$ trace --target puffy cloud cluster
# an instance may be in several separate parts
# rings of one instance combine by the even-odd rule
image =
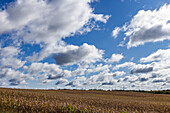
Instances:
[[[18,70],[18,69],[22,68],[25,63],[25,61],[22,61],[22,60],[18,58],[18,53],[19,55],[20,51],[17,47],[10,46],[6,46],[8,47],[0,47],[0,78],[3,79],[9,78],[6,80],[4,80],[2,84],[0,85],[7,85],[7,82],[10,82],[10,85],[15,85],[26,84],[26,79],[32,79],[32,78],[29,74],[25,74],[22,72]]]
[[[81,82],[84,82],[86,79],[87,78],[83,76],[81,77],[77,77],[75,78],[67,84],[65,86],[78,87],[82,86]]]
[[[60,68],[59,66],[55,64],[41,63],[32,63],[30,66],[25,68],[27,71],[28,69],[29,74],[33,75],[34,76],[39,76],[45,79],[45,78],[48,79],[57,79],[66,77],[70,77],[71,75],[71,71],[65,70],[60,69]]]
[[[3,57],[7,57],[14,56],[18,55],[19,51],[19,49],[12,46],[7,46],[9,47],[0,48],[0,56]]]
[[[104,65],[101,63],[95,66],[93,65],[91,65],[90,68],[88,68],[86,72],[89,73],[94,73],[103,71],[110,70],[108,69],[112,66],[110,65]]]
[[[121,28],[120,27],[116,27],[112,32],[112,36],[115,38],[117,38],[119,33],[121,30]]]
[[[83,84],[86,85],[100,85],[98,86],[102,85],[100,86],[105,85],[112,85],[112,86],[116,84],[117,83],[116,79],[113,78],[117,76],[122,76],[126,74],[126,73],[122,71],[121,73],[120,71],[114,72],[108,72],[111,70],[105,70],[103,71],[102,71],[99,73],[95,75],[91,76],[85,81],[88,81]]]
[[[68,84],[68,80],[66,79],[59,79],[57,83],[54,85],[57,85],[66,84],[64,85]]]
[[[120,68],[131,67],[135,66],[136,64],[132,62],[126,62],[122,64],[119,64],[113,67],[113,70],[119,70]]]
[[[106,23],[110,16],[108,15],[99,14],[95,14],[93,13],[93,9],[90,4],[94,0],[82,0],[84,1],[76,0],[28,0],[16,0],[9,4],[8,3],[6,8],[2,10],[0,10],[0,22],[1,26],[0,30],[0,34],[6,34],[4,33],[12,34],[11,39],[15,41],[14,42],[19,40],[24,41],[24,45],[25,43],[32,44],[41,44],[40,52],[36,52],[31,56],[27,57],[29,62],[30,61],[40,61],[54,53],[59,53],[68,51],[73,50],[78,47],[77,46],[69,45],[62,41],[63,38],[69,37],[79,33],[92,31],[90,30],[95,26],[95,22],[99,21],[100,22]]]
[[[112,54],[111,58],[110,59],[106,59],[106,62],[109,63],[119,62],[120,60],[124,58],[125,57],[121,54]]]
[[[155,42],[167,40],[170,40],[170,32],[169,34],[170,26],[170,22],[169,24],[170,17],[170,13],[169,15],[170,9],[170,5],[168,4],[166,4],[161,7],[161,8],[153,10],[154,11],[148,10],[147,11],[141,10],[134,16],[129,24],[125,24],[122,28],[116,27],[113,31],[113,36],[116,37],[120,31],[124,31],[126,37],[129,37],[129,41],[127,45],[128,48],[133,47],[135,47],[139,45],[142,45],[147,42]]]
[[[98,50],[95,46],[89,45],[85,43],[86,44],[84,44],[78,48],[77,49],[68,51],[64,53],[59,53],[54,56],[54,60],[55,59],[57,64],[61,65],[68,64],[75,64],[83,62],[84,63],[96,63],[94,62],[98,61],[102,59],[102,56],[104,52],[102,50]]]
[[[89,4],[94,1],[90,0],[81,0],[83,1],[77,0],[30,0],[18,0],[9,4],[5,10],[0,10],[0,22],[1,26],[0,30],[0,34],[7,33],[14,31],[18,31],[16,35],[19,35],[23,37],[24,41],[30,43],[30,42],[41,43],[41,42],[46,43],[52,43],[61,40],[61,38],[64,38],[73,35],[78,32],[81,32],[85,26],[91,29],[90,22],[93,18],[96,21],[98,21],[106,23],[110,16],[108,15],[104,16],[103,14],[94,14],[92,9]]]
[[[94,14],[93,9],[90,4],[95,0],[34,0],[15,0],[2,9],[0,9],[0,25],[1,23],[0,32],[0,36],[4,34],[9,34],[8,38],[3,41],[8,41],[11,43],[9,45],[4,43],[0,44],[0,78],[3,78],[12,85],[19,85],[25,83],[27,79],[39,79],[42,81],[46,81],[58,79],[58,84],[64,83],[68,81],[63,78],[79,75],[84,75],[80,68],[73,71],[71,71],[64,69],[60,65],[71,65],[79,63],[94,63],[102,59],[104,51],[98,49],[92,45],[84,44],[81,46],[69,45],[63,41],[64,38],[73,36],[77,34],[81,34],[85,32],[89,32],[96,26],[96,22],[106,23],[110,16],[111,15]],[[57,64],[39,63],[44,59],[50,56],[54,55]],[[35,45],[39,45],[39,50],[37,51],[32,50],[27,53],[26,48],[24,44],[29,44],[28,49]],[[4,83],[1,82],[1,85],[4,85]],[[83,68],[85,72],[86,69]]]
[[[141,64],[134,66],[130,73],[132,74],[139,73],[145,73],[152,72],[153,71],[153,67],[149,65],[150,66],[146,65],[139,65]]]
[[[170,49],[163,50],[161,49],[159,50],[145,58],[141,58],[140,61],[140,62],[147,63],[145,62],[159,61],[168,61],[170,57]]]
[[[17,57],[20,52],[21,51],[17,48],[12,46],[7,46],[9,47],[0,48],[0,61],[1,67],[0,65],[1,68],[10,67],[14,69],[17,69],[21,67],[25,64],[25,61],[22,61],[19,59]]]
[[[118,83],[119,84],[129,84],[129,86],[125,88],[130,89],[141,89],[145,90],[150,89],[156,89],[154,90],[161,89],[166,89],[170,86],[169,82],[170,68],[170,59],[169,54],[170,56],[169,49],[165,49],[165,50],[160,49],[146,57],[140,59],[140,62],[143,63],[148,63],[146,64],[136,64],[132,62],[126,62],[122,64],[117,65],[112,69],[117,70],[118,70],[122,68],[128,68],[130,71],[129,75],[119,78]],[[151,87],[154,86],[156,87]]]
[[[25,80],[29,79],[33,79],[30,74],[25,74],[19,71],[13,70],[15,69],[7,68],[2,68],[1,66],[0,71],[0,78],[5,80],[3,81],[6,82],[5,86],[7,83],[8,82],[10,82],[10,85],[15,85],[26,84],[26,81]],[[7,80],[3,79],[5,78],[9,80]]]
[[[49,82],[58,87],[60,86],[70,88],[110,87],[111,88],[116,87],[119,89],[152,89],[153,84],[159,89],[168,87],[170,82],[170,49],[163,50],[161,49],[146,57],[140,59],[140,64],[132,62],[126,62],[122,64],[118,64],[124,57],[122,54],[117,54],[113,53],[111,57],[104,59],[104,51],[97,48],[93,45],[84,44],[80,46],[70,45],[63,41],[64,38],[73,36],[79,33],[90,32],[95,26],[97,21],[106,23],[110,16],[111,15],[94,14],[93,9],[90,4],[95,0],[17,0],[7,5],[6,9],[0,10],[0,35],[5,34],[10,34],[6,40],[10,39],[11,43],[9,44],[0,44],[0,86],[5,85],[11,85],[16,86],[22,84],[27,84],[27,80],[41,81],[48,86]],[[169,28],[170,28],[169,13],[170,5],[166,4],[159,9],[152,11],[139,11],[137,15],[135,15],[129,24],[125,24],[122,28],[116,27],[112,34],[116,38],[120,31],[125,31],[126,37],[129,37],[128,47],[138,46],[147,42],[156,42],[170,39]],[[31,50],[32,53],[28,50],[30,46],[33,46],[38,44],[38,51]],[[44,59],[50,56],[51,60],[56,61],[56,64],[47,63]],[[26,46],[23,44],[29,44]],[[128,68],[123,70],[122,68]],[[37,49],[36,47],[32,49]],[[113,64],[117,63],[117,65]]]

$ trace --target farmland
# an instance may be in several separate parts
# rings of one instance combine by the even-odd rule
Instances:
[[[83,113],[87,112],[91,113],[95,112],[118,113],[144,113],[142,112],[151,113],[151,112],[158,113],[169,113],[170,111],[170,95],[166,94],[157,94],[138,92],[113,91],[100,91],[91,90],[87,91],[79,90],[39,90],[13,89],[1,88],[0,91],[0,112],[7,113],[50,113],[63,112]]]

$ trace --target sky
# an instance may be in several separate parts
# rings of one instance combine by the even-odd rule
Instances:
[[[34,89],[93,89],[116,90],[165,90],[170,88],[170,5],[170,0],[1,0],[0,3],[0,87]]]

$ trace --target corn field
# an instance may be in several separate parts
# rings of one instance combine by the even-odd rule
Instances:
[[[162,94],[139,93],[135,92],[112,91],[98,91],[90,90],[92,91],[74,90],[37,90],[15,89],[11,89],[1,88],[0,91],[0,112],[3,113],[170,113],[170,95]]]

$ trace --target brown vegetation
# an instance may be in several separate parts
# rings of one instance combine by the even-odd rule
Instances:
[[[169,113],[170,111],[170,95],[160,94],[140,93],[134,92],[112,91],[95,91],[67,90],[30,90],[8,89],[2,88],[4,89],[0,89],[0,108],[1,108],[0,112],[8,113],[29,113],[45,113],[70,112],[79,113],[90,112],[115,113],[113,112],[120,113],[144,113],[142,112],[150,113],[154,112],[155,113]]]

